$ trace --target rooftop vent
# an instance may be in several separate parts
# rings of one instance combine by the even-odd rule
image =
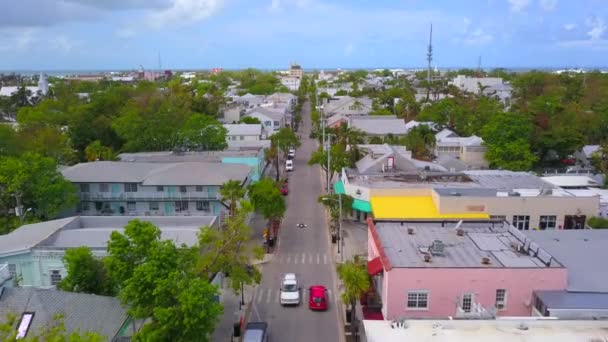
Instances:
[[[433,255],[438,255],[440,256],[444,254],[445,244],[440,240],[434,240],[430,247],[429,248],[429,252]]]
[[[410,228],[412,227],[408,228],[407,227],[407,231],[409,235],[414,235],[415,233],[414,228]]]
[[[466,235],[464,233],[464,229],[460,228],[459,228],[455,231],[457,232],[457,236],[462,236]]]
[[[491,263],[491,261],[489,257],[482,257],[481,263],[484,265],[490,265]]]
[[[430,254],[424,254],[424,261],[428,263],[430,263],[432,258]]]

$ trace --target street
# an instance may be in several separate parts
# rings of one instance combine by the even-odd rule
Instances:
[[[289,173],[289,194],[287,199],[288,209],[280,229],[278,244],[273,260],[263,266],[263,282],[256,288],[251,310],[250,321],[265,321],[269,323],[270,341],[340,341],[340,322],[338,318],[337,303],[340,299],[336,292],[336,278],[323,207],[316,201],[321,193],[321,180],[319,167],[308,166],[307,162],[312,151],[317,148],[316,140],[308,138],[311,127],[310,114],[310,106],[305,103],[302,114],[303,120],[298,133],[302,140],[302,145],[296,152],[294,171]],[[296,273],[301,287],[301,304],[296,307],[282,307],[279,302],[281,277],[288,272]],[[325,312],[314,312],[309,310],[307,288],[312,285],[325,285],[328,289],[329,309]],[[297,228],[299,223],[305,224],[306,228]]]

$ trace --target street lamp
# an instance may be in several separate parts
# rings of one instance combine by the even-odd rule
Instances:
[[[344,248],[340,249],[340,245],[342,244],[341,228],[342,224],[342,194],[338,194],[339,213],[338,230],[338,254],[340,254],[341,262],[343,262],[344,258]],[[323,196],[322,201],[326,202],[329,201],[336,201],[335,199],[328,197],[324,197]]]
[[[23,225],[23,224],[25,220],[26,215],[33,210],[32,208],[28,208],[25,212],[21,213],[22,207],[18,207],[17,210],[17,215],[19,216],[21,225]]]

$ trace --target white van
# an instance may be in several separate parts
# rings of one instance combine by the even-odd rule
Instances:
[[[293,164],[293,160],[289,159],[285,161],[285,167],[286,171],[293,171],[294,167]]]

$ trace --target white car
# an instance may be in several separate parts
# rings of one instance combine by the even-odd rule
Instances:
[[[280,292],[280,301],[281,305],[300,305],[300,288],[297,281],[295,273],[286,273],[281,283]]]
[[[294,167],[293,164],[293,160],[286,160],[285,165],[286,172],[287,171],[293,171]]]
[[[287,156],[290,160],[291,159],[295,158],[295,149],[291,148],[292,149],[289,149]]]

